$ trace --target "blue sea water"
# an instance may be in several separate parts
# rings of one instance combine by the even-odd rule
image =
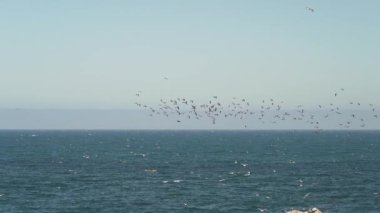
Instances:
[[[284,212],[284,210],[318,207],[324,212],[380,212],[380,131],[324,131],[317,133],[310,131],[0,131],[0,212],[175,212],[260,212],[260,209],[269,212]]]

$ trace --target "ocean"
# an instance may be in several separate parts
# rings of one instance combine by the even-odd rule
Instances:
[[[380,131],[172,131],[31,131],[11,131],[1,130],[0,135],[0,212],[10,213],[15,212],[137,212],[281,212],[292,209],[307,209],[315,206],[324,212],[334,213],[339,212],[380,212]]]

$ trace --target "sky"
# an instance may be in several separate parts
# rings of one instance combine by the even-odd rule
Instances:
[[[68,110],[104,110],[108,111],[135,110],[136,91],[144,91],[140,100],[153,105],[163,98],[185,97],[204,102],[215,94],[224,102],[234,97],[244,97],[252,101],[270,98],[283,101],[289,109],[300,103],[312,108],[319,104],[327,104],[334,98],[333,94],[341,88],[345,89],[341,105],[349,107],[348,99],[380,106],[380,69],[380,29],[378,25],[380,18],[380,2],[376,0],[357,1],[353,0],[260,0],[198,0],[186,1],[174,0],[96,1],[76,0],[54,1],[0,0],[0,7],[0,110],[61,110],[63,114]],[[306,7],[314,8],[315,12],[308,11]]]

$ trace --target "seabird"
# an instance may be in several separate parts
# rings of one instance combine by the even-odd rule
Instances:
[[[311,12],[312,12],[316,11],[314,9],[310,7],[306,7],[307,10]]]

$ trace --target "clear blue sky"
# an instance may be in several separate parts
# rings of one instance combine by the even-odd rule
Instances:
[[[234,96],[257,100],[270,97],[283,100],[289,104],[306,104],[329,103],[332,93],[342,87],[346,89],[346,98],[380,105],[380,26],[380,1],[376,0],[282,0],[193,0],[189,1],[171,0],[100,1],[70,0],[44,1],[0,0],[0,72],[1,76],[0,91],[0,108],[48,109],[132,109],[136,91],[142,90],[145,95],[141,98],[146,102],[155,103],[162,97],[187,97],[203,101],[213,95],[219,95],[222,99],[229,100]],[[314,7],[315,13],[307,11],[306,7]],[[162,80],[165,75],[169,81]]]

